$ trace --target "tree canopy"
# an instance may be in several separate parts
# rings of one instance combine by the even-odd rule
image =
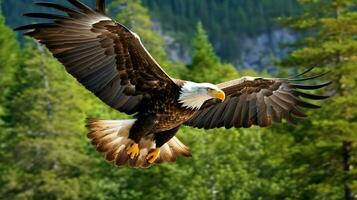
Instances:
[[[320,111],[312,114],[311,121],[305,123],[298,128],[291,130],[296,140],[294,148],[300,149],[291,155],[291,161],[296,168],[295,177],[306,175],[300,184],[305,186],[297,195],[312,199],[321,199],[325,198],[334,199],[339,199],[343,196],[347,199],[353,199],[357,191],[356,171],[353,167],[356,163],[356,148],[357,136],[355,119],[357,115],[356,109],[357,93],[356,87],[357,81],[355,74],[357,73],[356,57],[357,47],[356,35],[357,25],[357,14],[355,10],[356,0],[332,0],[328,1],[318,0],[305,0],[301,2],[305,10],[303,14],[296,17],[285,18],[281,20],[284,25],[302,33],[302,37],[294,44],[290,45],[294,49],[286,59],[282,61],[282,66],[295,66],[306,69],[307,66],[316,66],[319,71],[330,71],[326,78],[333,81],[333,85],[330,89],[331,98]]]

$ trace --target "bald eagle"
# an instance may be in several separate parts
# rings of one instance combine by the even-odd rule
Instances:
[[[228,129],[233,127],[238,128],[242,127],[246,128],[256,125],[262,127],[268,127],[277,122],[281,122],[283,118],[292,123],[296,117],[307,117],[299,108],[320,108],[302,99],[322,100],[328,97],[309,94],[302,91],[322,88],[330,84],[330,82],[314,85],[302,84],[303,81],[317,78],[323,75],[304,78],[300,77],[308,71],[294,78],[277,78],[245,77],[216,85],[209,83],[198,83],[172,78],[165,72],[145,48],[138,35],[121,24],[108,17],[105,12],[105,0],[97,0],[96,8],[91,8],[77,0],[67,0],[73,7],[68,7],[54,3],[35,3],[40,6],[62,11],[64,15],[41,13],[28,13],[24,16],[37,18],[50,19],[49,23],[39,23],[22,26],[15,30],[28,30],[25,34],[34,38],[46,46],[65,67],[69,74],[73,75],[79,82],[105,103],[120,112],[133,115],[133,119],[125,120],[91,120],[87,123],[90,130],[87,136],[98,151],[105,153],[105,159],[119,166],[126,165],[138,168],[148,167],[156,163],[169,162],[174,162],[178,156],[191,156],[190,150],[175,136],[181,125],[207,129],[224,127]]]

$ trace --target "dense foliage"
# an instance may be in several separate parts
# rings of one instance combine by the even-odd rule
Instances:
[[[304,185],[309,185],[298,192],[298,195],[311,199],[339,199],[342,195],[347,199],[352,199],[357,190],[357,171],[353,168],[357,163],[356,157],[357,127],[356,121],[357,113],[357,81],[356,77],[357,71],[357,43],[356,39],[357,31],[357,25],[356,0],[333,0],[329,1],[303,0],[305,10],[304,14],[294,18],[284,18],[281,23],[305,35],[293,45],[295,50],[281,63],[285,66],[297,66],[301,68],[308,66],[316,66],[323,71],[330,71],[326,78],[334,83],[330,93],[333,97],[328,102],[328,106],[324,106],[319,112],[314,114],[313,120],[292,131],[295,141],[294,148],[300,150],[292,155],[290,161],[296,168],[294,176],[298,177],[308,174],[299,184]]]
[[[4,18],[1,14],[1,9],[0,12],[0,47],[1,45],[0,52],[0,75],[1,73],[0,80],[0,93],[2,94],[6,93],[8,89],[9,84],[11,84],[13,72],[14,72],[13,66],[16,65],[17,60],[19,57],[18,45],[15,39],[15,35],[11,30],[10,28],[5,26],[5,22]],[[4,100],[4,94],[0,98],[0,102],[2,106]],[[0,105],[0,113],[2,114],[3,113],[3,109]]]
[[[357,15],[355,11],[356,0],[301,0],[304,11],[299,17],[281,19],[282,24],[302,33],[301,39],[288,47],[294,50],[282,63],[281,73],[286,75],[288,71],[302,71],[308,66],[318,66],[317,72],[329,70],[332,72],[325,78],[334,82],[327,92],[334,96],[323,104],[323,109],[310,113],[310,119],[299,120],[299,125],[293,126],[284,123],[268,129],[253,128],[249,129],[219,129],[208,131],[182,127],[177,136],[192,149],[193,158],[179,158],[175,164],[163,164],[144,170],[117,168],[104,161],[101,154],[97,153],[85,137],[85,121],[87,117],[105,119],[128,118],[105,105],[76,82],[48,52],[33,40],[26,39],[24,47],[20,48],[13,32],[4,23],[4,19],[0,15],[0,91],[2,95],[0,99],[0,199],[9,200],[42,199],[54,199],[123,200],[146,199],[160,200],[169,199],[314,199],[352,199],[357,193],[356,171],[357,153],[356,148],[357,91],[356,87],[357,51],[356,37]],[[152,31],[153,24],[149,17],[149,10],[143,6],[139,0],[113,0],[109,10],[120,13],[114,17],[136,31],[150,51],[172,76],[178,78],[217,83],[245,75],[259,76],[253,71],[236,71],[232,65],[222,62],[215,52],[207,37],[211,30],[203,19],[201,24],[192,16],[192,42],[193,56],[192,63],[186,66],[170,61],[167,57],[163,40],[158,34]],[[191,3],[195,6],[209,6],[201,1],[191,1],[185,4],[180,3],[186,1],[167,1],[160,6],[171,4],[177,6],[178,10]],[[273,1],[251,1],[259,5],[264,5],[267,10]],[[157,12],[157,4],[147,2],[152,13]],[[228,0],[221,4],[229,7],[221,13],[231,13]],[[6,1],[12,5],[19,4],[27,1]],[[11,16],[18,17],[18,12],[12,12]],[[211,1],[220,7],[217,1]],[[291,66],[299,67],[291,70]]]

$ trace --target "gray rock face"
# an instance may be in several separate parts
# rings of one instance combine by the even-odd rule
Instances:
[[[289,30],[281,28],[278,28],[261,34],[256,36],[245,36],[237,35],[238,40],[239,44],[239,51],[240,53],[235,60],[230,62],[235,65],[237,69],[253,69],[257,71],[263,71],[265,70],[269,72],[273,71],[275,68],[274,62],[283,58],[286,56],[289,50],[281,47],[282,44],[286,44],[293,43],[296,39],[296,34]],[[186,64],[191,63],[191,53],[190,48],[182,45],[176,41],[174,37],[167,33],[163,31],[159,22],[159,21],[154,19],[154,31],[158,32],[163,38],[165,42],[168,55],[174,61],[182,62]],[[214,46],[218,46],[221,44],[217,44]]]
[[[173,33],[171,34],[164,31],[161,25],[160,21],[154,18],[150,18],[153,23],[153,31],[154,31],[160,35],[163,39],[165,43],[165,48],[170,59],[176,62],[181,62],[185,64],[189,64],[190,63],[192,58],[189,49],[189,47],[185,47],[178,42],[176,40],[172,35],[174,35]]]
[[[264,33],[255,37],[250,37],[246,36],[241,38],[240,43],[240,57],[233,64],[239,69],[244,69],[249,68],[254,69],[258,71],[266,70],[270,71],[275,68],[274,63],[275,60],[278,60],[286,56],[288,52],[288,49],[279,47],[282,44],[293,43],[296,39],[296,35],[290,31],[286,29],[276,29],[272,31]]]

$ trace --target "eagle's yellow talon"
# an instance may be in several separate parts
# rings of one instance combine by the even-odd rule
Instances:
[[[135,143],[131,145],[127,152],[127,153],[131,159],[132,159],[136,158],[139,154],[140,150],[139,149],[139,145],[136,143]]]
[[[155,162],[159,156],[160,150],[160,148],[155,148],[157,149],[154,149],[151,151],[150,152],[147,156],[146,158],[149,163],[151,164]]]

